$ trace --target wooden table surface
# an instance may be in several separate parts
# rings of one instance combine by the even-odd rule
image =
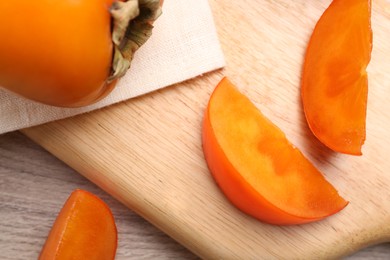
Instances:
[[[73,189],[80,188],[92,191],[106,201],[113,211],[118,226],[119,240],[117,259],[197,259],[197,257],[117,201],[98,187],[86,179],[19,132],[0,135],[0,259],[35,259],[60,208]],[[299,6],[287,13],[289,6],[268,4],[263,10],[257,1],[233,1],[215,0],[210,2],[224,49],[228,64],[226,72],[242,85],[249,85],[249,82],[260,82],[277,86],[281,83],[296,86],[297,77],[300,66],[299,62],[305,41],[300,38],[296,44],[290,44],[289,39],[299,36],[290,34],[300,26],[289,27],[291,23],[275,19],[274,15],[267,21],[267,16],[272,10],[281,12],[289,18],[296,19],[297,15],[293,15],[293,11],[300,13]],[[138,103],[128,103],[134,116],[150,119],[158,120],[158,113],[152,109],[149,116],[141,113],[145,102],[160,104],[175,97],[181,97],[175,105],[181,106],[189,115],[183,124],[191,127],[192,119],[200,120],[196,111],[201,111],[201,107],[206,101],[210,88],[195,92],[203,81],[200,79],[191,83],[182,85],[182,95],[171,88],[150,96],[138,99]],[[364,249],[354,254],[350,259],[390,259],[390,247],[388,243]],[[40,141],[53,140],[64,145],[62,140],[56,140],[56,127],[61,128],[60,124],[55,124],[44,129],[54,129],[49,137],[37,129],[26,132],[40,137]],[[258,34],[253,35],[259,17],[263,17],[264,24],[271,28],[269,38],[262,27]],[[319,12],[317,5],[326,6],[325,2],[300,1],[301,5]],[[277,47],[271,52],[276,42],[290,47],[290,53],[281,52]],[[246,15],[252,16],[254,19],[245,19],[239,24],[226,23],[231,17],[234,22]],[[265,96],[282,93],[284,89],[268,88]],[[109,121],[110,117],[105,118],[106,114],[102,112],[94,118]],[[59,155],[64,147],[52,147]],[[304,26],[305,31],[299,32],[306,37],[310,30]],[[196,93],[201,101],[190,102]],[[94,165],[82,168],[85,175]],[[314,15],[310,20],[315,22],[314,14],[307,9],[306,14]],[[262,51],[257,51],[259,42],[263,42]],[[64,148],[72,149],[78,145],[73,143]],[[253,5],[252,12],[247,12],[247,5]],[[387,29],[378,26],[384,36]],[[267,82],[261,82],[267,75],[271,77]],[[170,103],[163,108],[167,114],[169,109]],[[388,45],[378,41],[378,46],[386,47]],[[305,24],[303,20],[298,20],[296,25]],[[288,30],[289,34],[285,34],[278,29]],[[241,45],[243,38],[247,41],[246,45]],[[73,164],[79,163],[77,155]],[[177,147],[167,145],[168,148],[177,149]],[[382,6],[388,6],[387,2],[382,2]],[[280,78],[282,68],[286,70]],[[136,146],[137,152],[143,148]],[[279,108],[276,102],[273,108]],[[83,118],[75,122],[80,124]],[[262,72],[257,78],[258,70]],[[388,14],[383,12],[382,18]],[[286,54],[293,56],[292,60]],[[64,134],[69,134],[65,128]],[[154,165],[148,169],[154,170]],[[65,124],[73,123],[68,120]],[[116,109],[123,109],[121,105]],[[375,23],[382,26],[384,23]],[[84,165],[89,163],[83,160]],[[278,68],[278,73],[273,69]],[[151,173],[157,174],[158,170]],[[283,126],[287,129],[287,123]],[[377,12],[381,9],[377,7]],[[288,63],[288,68],[284,62]]]
[[[117,259],[198,259],[195,255],[117,201],[98,187],[53,156],[19,132],[12,132],[0,136],[0,259],[4,260],[11,259],[36,259],[52,224],[60,208],[72,190],[76,188],[86,189],[100,196],[111,208],[115,217],[119,234],[119,242],[117,254]],[[386,243],[363,249],[347,259],[390,259],[390,245]]]

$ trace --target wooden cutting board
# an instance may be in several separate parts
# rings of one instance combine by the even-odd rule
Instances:
[[[331,0],[296,1],[210,0],[221,44],[226,57],[227,67],[177,85],[94,112],[32,128],[23,130],[26,135],[178,241],[204,259],[259,259],[336,258],[352,253],[368,245],[390,240],[390,130],[390,102],[390,2],[386,0],[373,0],[372,24],[374,35],[374,46],[369,70],[369,89],[367,123],[367,138],[361,157],[338,154],[330,151],[316,140],[307,127],[300,102],[300,76],[305,49],[314,25]],[[211,92],[219,81],[226,74],[268,117],[284,131],[289,139],[324,173],[326,177],[350,203],[342,212],[320,222],[298,226],[281,227],[264,224],[242,213],[230,204],[217,187],[208,170],[203,156],[201,144],[201,125],[203,114]]]

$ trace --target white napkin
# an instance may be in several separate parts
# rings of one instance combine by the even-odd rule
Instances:
[[[224,66],[224,58],[220,47],[210,9],[207,0],[165,0],[163,8],[163,15],[156,21],[152,37],[136,53],[130,69],[124,77],[120,80],[115,89],[110,95],[98,103],[82,108],[61,108],[44,105],[19,97],[5,90],[0,88],[0,134],[72,116],[90,111],[141,95],[197,76]]]

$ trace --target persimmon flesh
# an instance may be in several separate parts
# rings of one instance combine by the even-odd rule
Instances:
[[[336,190],[310,162],[304,157],[302,153],[289,142],[282,131],[264,116],[248,98],[241,93],[228,79],[224,77],[215,89],[210,98],[205,114],[202,133],[203,149],[208,166],[218,185],[229,200],[238,208],[244,212],[264,222],[281,225],[300,224],[319,220],[336,213],[345,207],[348,202],[343,199]]]
[[[362,155],[361,149],[366,137],[366,117],[368,86],[368,79],[366,69],[369,63],[372,49],[372,33],[370,21],[371,11],[371,0],[334,0],[322,15],[315,27],[308,45],[304,64],[301,90],[303,106],[308,124],[312,132],[321,142],[334,151],[354,155]]]
[[[39,258],[40,260],[49,259],[54,259],[59,260],[64,259],[87,259],[91,260],[106,259],[115,259],[117,244],[117,231],[114,218],[110,209],[99,197],[87,191],[76,189],[68,198],[55,221],[41,252]]]

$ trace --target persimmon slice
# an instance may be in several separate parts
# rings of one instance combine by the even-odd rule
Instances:
[[[54,259],[59,260],[64,259],[81,259],[98,260],[102,259],[106,260],[115,258],[117,246],[117,231],[114,219],[110,209],[100,198],[89,192],[77,189],[73,192],[65,203],[58,216],[51,230],[39,257],[40,260],[49,259]]]
[[[313,32],[307,48],[303,70],[301,94],[304,110],[308,124],[312,132],[321,142],[334,151],[354,155],[362,155],[361,149],[366,137],[366,113],[368,89],[368,79],[366,69],[370,61],[372,46],[371,13],[371,0],[334,0],[320,18]]]
[[[229,200],[242,211],[264,222],[281,225],[300,224],[319,220],[338,212],[349,203],[340,196],[336,190],[312,164],[304,157],[302,153],[289,142],[282,131],[264,116],[248,98],[241,93],[228,79],[223,78],[212,94],[204,118],[202,134],[203,149],[208,166],[218,185]]]

